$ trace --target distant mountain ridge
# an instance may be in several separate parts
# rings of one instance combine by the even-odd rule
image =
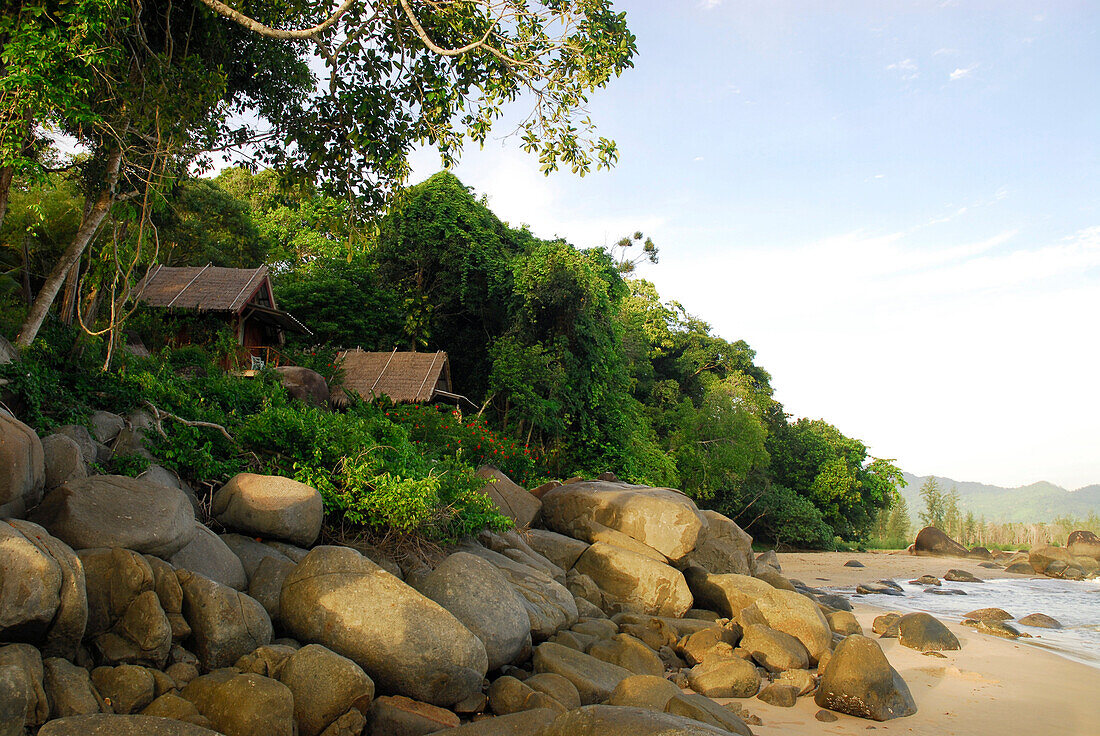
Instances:
[[[977,519],[984,516],[987,521],[1008,522],[1048,522],[1058,517],[1067,516],[1085,518],[1092,512],[1100,513],[1100,484],[1094,484],[1071,491],[1046,481],[1041,481],[1024,486],[1008,488],[974,482],[958,481],[940,476],[918,476],[908,473],[902,473],[908,485],[901,491],[914,523],[919,523],[918,515],[923,509],[919,489],[931,477],[935,478],[945,493],[956,487],[959,495],[959,505],[964,515],[970,510]]]

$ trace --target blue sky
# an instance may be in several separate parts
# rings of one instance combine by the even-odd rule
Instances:
[[[661,262],[643,271],[667,299],[676,299],[729,339],[747,339],[772,375],[777,398],[796,416],[823,417],[909,471],[1011,486],[1045,479],[1072,488],[1100,481],[1100,142],[1100,2],[810,2],[658,0],[619,3],[639,40],[636,67],[592,99],[591,111],[603,134],[618,140],[622,157],[616,169],[579,178],[561,172],[546,179],[510,138],[467,150],[455,173],[511,224],[527,223],[541,237],[563,236],[578,246],[601,245],[640,228],[661,247]],[[415,180],[437,171],[439,157],[421,151],[414,158]]]

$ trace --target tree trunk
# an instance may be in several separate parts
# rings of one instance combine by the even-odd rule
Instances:
[[[9,166],[0,168],[0,225],[1,227],[8,208],[10,197],[10,191],[14,173],[14,167]]]
[[[70,245],[58,263],[54,266],[38,294],[15,341],[17,347],[28,347],[36,337],[48,312],[69,272],[80,259],[85,248],[92,239],[113,203],[121,162],[121,149],[114,149],[108,156],[106,181],[94,199],[88,197],[92,207],[87,209],[81,224]]]
[[[29,307],[33,302],[33,294],[31,289],[30,278],[29,248],[28,245],[29,235],[25,234],[22,240],[22,256],[23,260],[22,275],[22,285],[25,304]]]
[[[80,272],[80,258],[71,267],[65,279],[65,288],[62,300],[61,311],[60,315],[62,322],[66,325],[72,325],[77,304]]]

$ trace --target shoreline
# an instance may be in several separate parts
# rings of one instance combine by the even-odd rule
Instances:
[[[778,708],[756,700],[745,703],[746,709],[762,719],[762,725],[751,727],[758,736],[789,734],[865,734],[868,729],[942,736],[990,736],[1017,733],[1037,733],[1055,730],[1062,736],[1091,736],[1100,730],[1100,670],[1041,647],[986,635],[952,621],[942,620],[961,642],[962,650],[945,652],[942,659],[901,646],[896,639],[880,639],[872,634],[895,669],[903,676],[919,708],[915,715],[879,723],[837,713],[837,722],[819,722],[813,717],[819,709],[811,696],[799,698],[794,708]],[[941,575],[951,568],[963,569],[985,578],[1033,578],[980,567],[975,560],[913,556],[903,553],[782,553],[778,555],[785,577],[797,579],[813,587],[844,587],[871,580],[931,574]],[[875,617],[891,609],[853,599],[853,614],[868,634]],[[843,563],[854,558],[865,564],[863,568],[845,568]]]

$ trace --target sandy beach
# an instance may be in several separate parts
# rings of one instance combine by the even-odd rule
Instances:
[[[811,697],[800,698],[795,708],[776,708],[755,700],[745,703],[747,711],[760,717],[764,724],[751,727],[760,736],[787,734],[865,734],[868,729],[941,736],[999,736],[1053,732],[1063,736],[1095,736],[1100,733],[1100,669],[1072,661],[1040,648],[978,633],[970,628],[944,621],[961,642],[962,650],[944,653],[946,658],[931,657],[901,646],[895,638],[878,640],[892,665],[904,678],[919,708],[915,715],[881,723],[839,714],[836,722],[822,723],[813,718],[818,709]],[[844,586],[886,577],[900,579],[927,573],[941,576],[950,568],[965,569],[983,578],[1012,577],[1001,571],[979,567],[975,561],[881,553],[796,553],[779,555],[784,575],[818,587]],[[854,614],[868,633],[874,617],[889,609],[871,606],[854,599]],[[864,568],[844,568],[844,562],[855,559],[865,564]]]

